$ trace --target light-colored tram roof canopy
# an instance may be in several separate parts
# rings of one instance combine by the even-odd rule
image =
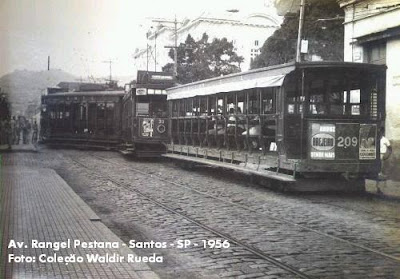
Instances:
[[[200,81],[195,82],[166,89],[167,93],[167,99],[170,100],[209,95],[226,92],[232,92],[255,88],[278,87],[283,84],[285,76],[297,68],[318,68],[335,67],[358,68],[362,68],[385,69],[386,66],[361,63],[347,62],[335,62],[320,61],[316,62],[312,62],[290,63],[263,68],[253,70]]]
[[[245,72],[237,73],[220,77],[200,81],[188,84],[182,85],[167,89],[168,100],[187,98],[198,96],[210,95],[223,92],[231,92],[254,88],[260,88],[281,86],[286,75],[295,69],[295,64],[293,63],[258,69]]]

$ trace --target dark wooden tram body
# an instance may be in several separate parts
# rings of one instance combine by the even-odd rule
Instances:
[[[122,99],[124,95],[124,90],[85,91],[69,92],[60,92],[60,90],[53,90],[49,89],[49,94],[42,96],[41,129],[41,141],[47,144],[57,146],[67,146],[83,148],[93,147],[94,148],[116,148],[121,142],[122,127],[121,123],[122,115]]]
[[[155,157],[159,156],[166,151],[164,142],[168,141],[168,121],[167,98],[165,89],[174,85],[174,79],[170,74],[161,72],[138,71],[137,81],[128,87],[122,103],[123,108],[122,127],[123,133],[122,137],[124,144],[124,149],[121,151],[125,154],[131,154],[137,157]]]
[[[170,140],[167,145],[168,157],[199,163],[216,165],[263,176],[285,182],[290,186],[300,187],[301,181],[307,180],[306,184],[311,185],[313,181],[321,190],[325,187],[359,189],[364,187],[363,178],[377,175],[380,169],[379,150],[379,129],[384,123],[386,66],[356,63],[338,62],[302,62],[270,67],[193,83],[168,89],[169,111],[170,119],[169,128]],[[330,185],[322,185],[325,178],[330,178]]]

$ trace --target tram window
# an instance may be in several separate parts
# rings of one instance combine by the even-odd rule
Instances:
[[[97,104],[97,118],[100,118],[101,119],[105,117],[105,105],[104,103],[101,103]]]
[[[86,104],[81,104],[80,107],[80,120],[86,120],[86,111],[87,109]]]
[[[346,105],[342,104],[346,102],[345,96],[344,98],[346,92],[341,92],[343,93],[337,92],[332,92],[328,94],[328,96],[330,107],[330,113],[334,115],[343,115],[345,112],[345,106]]]
[[[355,89],[357,90],[351,90],[350,93],[350,103],[360,103],[360,89]]]
[[[327,112],[327,106],[324,102],[324,96],[323,94],[320,94],[316,95],[310,95],[310,113],[313,114],[326,114]]]
[[[304,96],[299,96],[295,97],[287,97],[287,113],[290,114],[298,114],[302,112],[303,110],[303,103],[305,99]],[[290,96],[296,94],[296,92],[288,92],[287,94]]]
[[[263,93],[262,94],[262,114],[268,114],[273,113],[275,112],[274,99],[273,90],[269,88],[270,89],[265,89]]]
[[[200,97],[200,115],[207,115],[207,101],[206,97]]]
[[[180,115],[178,116],[183,116],[185,115],[185,111],[184,100],[178,100],[179,104],[179,113]]]
[[[217,104],[217,114],[222,115],[223,113],[224,102],[222,98],[220,97],[218,97]]]
[[[256,93],[259,93],[254,90],[253,90],[249,93],[248,102],[249,114],[258,114],[259,112],[259,94]]]
[[[215,115],[216,113],[216,109],[215,107],[216,101],[214,96],[210,96],[212,97],[208,97],[209,107],[209,115]]]
[[[193,113],[193,108],[192,101],[194,100],[190,99],[185,99],[185,116],[191,116]]]
[[[177,117],[178,116],[178,112],[179,102],[178,100],[174,101],[172,103],[172,115],[173,117]]]
[[[149,103],[137,103],[136,109],[137,115],[143,115],[148,116],[149,114]]]
[[[229,94],[227,97],[226,111],[224,111],[228,114],[235,114],[237,110],[236,107],[235,94]]]
[[[70,117],[70,112],[71,108],[70,105],[66,104],[65,107],[65,117],[66,119]]]
[[[153,101],[150,105],[150,113],[151,113],[153,117],[166,117],[167,113],[167,105],[165,101]]]
[[[195,97],[191,99],[193,100],[192,104],[192,115],[196,115],[195,116],[199,115],[200,110],[200,106],[199,101],[200,101],[198,97]]]

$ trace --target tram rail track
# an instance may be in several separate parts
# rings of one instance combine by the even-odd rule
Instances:
[[[395,261],[400,263],[400,257],[394,256],[384,252],[351,241],[311,228],[287,219],[275,217],[270,215],[266,213],[260,212],[251,208],[247,206],[212,195],[174,181],[172,181],[161,176],[153,173],[147,172],[130,166],[127,168],[143,175],[152,175],[152,177],[164,182],[171,184],[177,187],[181,187],[194,192],[201,195],[211,198],[223,203],[228,204],[253,213],[254,214],[260,215],[260,217],[267,217],[273,220],[285,223],[289,225],[297,227],[337,241],[353,246]],[[115,164],[117,163],[108,159],[101,156],[95,155],[92,152],[91,156],[111,164]],[[122,164],[118,163],[117,164],[123,166]],[[328,205],[335,206],[330,204]]]
[[[193,224],[207,231],[212,233],[217,236],[227,240],[231,243],[243,248],[254,255],[261,259],[265,260],[272,264],[301,278],[309,279],[314,278],[300,271],[295,268],[280,261],[274,258],[258,249],[239,240],[225,233],[219,231],[207,225],[192,218],[186,214],[179,212],[175,209],[161,202],[137,189],[133,189],[129,184],[122,182],[118,181],[110,176],[102,174],[98,171],[91,168],[76,159],[69,158],[74,162],[80,166],[94,173],[98,176],[107,179],[116,185],[130,191],[134,192],[145,199],[162,208],[171,213],[179,216],[183,218]],[[144,172],[141,173],[145,174]]]

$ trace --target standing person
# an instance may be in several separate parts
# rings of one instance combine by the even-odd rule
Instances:
[[[12,116],[11,121],[10,119],[11,131],[11,141],[10,141],[12,145],[15,144],[16,140],[15,137],[16,131],[15,133],[16,127],[16,123],[15,116]]]
[[[17,120],[16,121],[15,138],[15,144],[18,145],[20,143],[21,131],[23,127],[21,126],[23,125],[22,120],[22,116],[18,116]]]
[[[12,142],[13,133],[12,132],[11,119],[7,119],[6,126],[6,138],[7,146],[8,144],[9,148],[11,148]]]
[[[383,127],[382,126],[380,133],[381,137],[380,142],[380,156],[382,164],[381,165],[381,171],[382,175],[384,173],[384,169],[383,162],[389,158],[392,152],[392,148],[390,144],[390,142],[384,135],[385,131]]]
[[[32,137],[32,142],[34,145],[37,141],[38,137],[38,126],[36,120],[35,120],[32,127],[32,132],[33,130]]]
[[[377,184],[376,182],[377,193],[382,193],[382,192],[379,187],[379,180],[386,180],[386,177],[384,167],[384,161],[388,159],[390,156],[392,152],[392,148],[389,140],[384,136],[385,132],[385,130],[383,126],[380,130],[380,155],[381,169],[379,174]]]
[[[25,118],[22,120],[24,121],[23,128],[23,143],[25,144],[29,144],[29,137],[30,129],[30,125],[29,121]]]
[[[3,120],[0,120],[0,145],[6,144],[5,143],[5,139],[4,141],[6,134],[5,127],[4,123],[5,124]]]

